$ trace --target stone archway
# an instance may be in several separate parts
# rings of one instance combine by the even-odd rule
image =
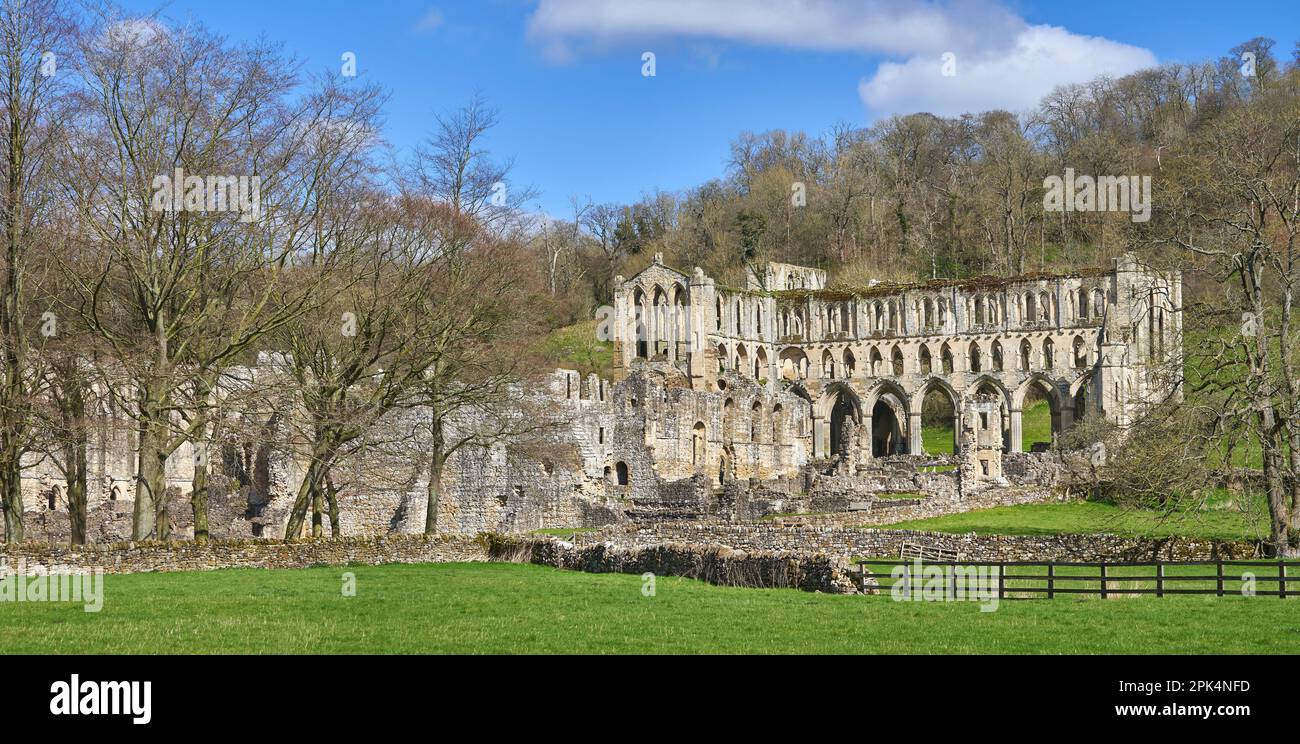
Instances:
[[[859,396],[844,382],[836,382],[827,386],[813,411],[815,457],[825,458],[853,455],[861,444],[861,431],[863,423],[863,412]]]
[[[861,421],[860,413],[855,405],[849,401],[845,395],[837,395],[837,400],[831,412],[830,421],[830,445],[829,452],[833,455],[839,455],[848,456],[856,443],[856,433]]]
[[[930,378],[914,396],[913,402],[921,421],[920,446],[917,454],[948,454],[957,452],[960,427],[960,398],[952,387],[941,378]],[[926,428],[930,429],[928,438]]]
[[[901,401],[891,403],[892,394],[881,395],[872,410],[872,457],[880,457],[897,454],[907,453],[907,444],[903,426],[898,412],[901,408]]]
[[[872,456],[877,457],[909,453],[913,448],[909,438],[914,425],[919,429],[919,410],[914,417],[909,414],[908,397],[896,384],[885,382],[874,388],[873,392],[867,397],[867,409],[870,413],[870,445]]]
[[[1016,451],[1031,451],[1034,445],[1052,445],[1068,425],[1072,417],[1061,399],[1061,391],[1052,380],[1041,374],[1035,374],[1027,379],[1016,391],[1012,399],[1012,448]],[[1050,424],[1041,420],[1043,416],[1035,414],[1035,408],[1040,406],[1045,402],[1050,418]]]
[[[1007,452],[1013,451],[1016,428],[1013,419],[1018,415],[1013,405],[1013,397],[1000,380],[992,375],[984,375],[979,378],[970,386],[969,390],[976,394],[992,395],[999,399],[1001,409],[1003,450]]]

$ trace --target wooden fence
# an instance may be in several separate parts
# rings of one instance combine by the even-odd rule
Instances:
[[[908,582],[925,582],[934,576],[916,575],[913,569],[918,565],[925,569],[938,566],[947,584],[956,592],[958,577],[956,568],[982,570],[987,575],[990,568],[997,568],[996,578],[998,599],[1044,597],[1051,599],[1059,595],[1094,595],[1102,598],[1127,595],[1217,595],[1242,594],[1246,583],[1253,582],[1249,596],[1300,597],[1300,575],[1288,576],[1288,569],[1300,568],[1300,561],[1263,561],[1075,562],[1005,562],[901,560],[860,560],[856,577],[860,588],[866,588],[869,579],[875,579],[881,589],[893,585],[884,583],[885,579]],[[903,567],[902,576],[893,580],[894,567]],[[890,567],[882,571],[875,570],[875,566]],[[1193,581],[1205,586],[1193,586]]]

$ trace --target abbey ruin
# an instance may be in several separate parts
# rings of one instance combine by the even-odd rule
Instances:
[[[1053,439],[1084,416],[1101,416],[1123,426],[1147,406],[1178,394],[1177,379],[1157,373],[1181,348],[1181,278],[1147,269],[1127,254],[1108,268],[1075,273],[832,288],[821,270],[779,263],[749,268],[745,288],[722,286],[698,268],[689,273],[666,266],[660,256],[633,278],[618,277],[607,329],[615,357],[612,380],[561,369],[520,387],[514,404],[520,416],[545,417],[550,424],[529,437],[461,448],[448,463],[438,515],[439,531],[467,534],[689,519],[751,521],[774,515],[841,512],[864,524],[900,494],[903,506],[927,512],[960,509],[963,502],[1042,499],[1054,481],[1052,442],[1027,441],[1022,420],[1029,398],[1047,401]],[[187,495],[195,467],[209,468],[214,537],[279,537],[305,467],[280,414],[262,417],[263,438],[215,443],[209,459],[185,444],[169,460],[168,481],[177,536],[187,535]],[[423,531],[425,506],[419,409],[390,417],[388,433],[355,452],[338,476],[341,532],[352,535]],[[90,539],[121,540],[130,534],[135,434],[125,420],[91,438]],[[31,539],[60,540],[68,528],[58,474],[46,464],[34,461],[23,484]],[[945,398],[952,413],[950,447],[925,439],[922,401],[936,393]],[[247,375],[275,375],[274,355],[264,355]],[[478,424],[468,417],[456,424],[464,430]]]

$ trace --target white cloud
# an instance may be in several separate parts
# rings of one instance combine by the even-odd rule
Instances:
[[[420,33],[431,33],[442,25],[444,20],[442,13],[438,8],[431,8],[415,23],[415,30]]]
[[[877,113],[900,113],[926,111],[940,115],[952,115],[998,108],[1018,111],[1032,108],[1055,86],[1066,83],[1087,81],[1101,75],[1119,76],[1157,64],[1155,56],[1147,50],[1101,38],[1073,34],[1060,27],[1041,25],[1024,28],[1009,49],[974,50],[970,52],[956,52],[956,74],[949,77],[942,75],[942,62],[939,56],[914,56],[902,63],[886,62],[881,64],[873,76],[860,82],[859,95],[868,108]]]
[[[550,60],[567,62],[588,46],[602,47],[622,42],[648,43],[659,38],[682,37],[798,49],[890,57],[858,85],[861,99],[876,115],[924,110],[947,115],[991,108],[1023,109],[1032,106],[1055,85],[1085,81],[1101,74],[1121,75],[1156,63],[1155,57],[1147,50],[1102,38],[1077,35],[1057,26],[1031,25],[993,0],[945,2],[897,2],[893,0],[541,0],[529,20],[528,33]],[[957,76],[945,78],[940,72],[940,56],[949,51],[957,56]]]
[[[587,39],[607,42],[631,38],[642,39],[659,36],[690,36],[802,49],[906,54],[944,49],[958,41],[969,42],[1000,36],[1009,41],[1022,21],[1000,7],[986,2],[968,2],[955,9],[925,2],[900,3],[883,0],[542,0],[528,22],[531,37],[572,42]]]

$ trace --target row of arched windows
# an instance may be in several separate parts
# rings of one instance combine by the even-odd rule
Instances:
[[[635,342],[635,353],[637,357],[644,358],[664,354],[675,356],[677,343],[687,339],[687,318],[688,292],[682,284],[674,284],[669,292],[657,285],[648,288],[636,287],[632,296]]]
[[[719,297],[716,303],[716,330],[742,337],[752,328],[761,338],[763,326],[762,304],[756,301],[748,318],[743,300],[736,299],[733,306]],[[1046,291],[1028,291],[1013,297],[1014,308],[1022,322],[1038,324],[1054,322],[1060,315],[1056,294]],[[828,336],[843,334],[858,336],[857,312],[852,301],[826,303],[817,310],[824,334]],[[903,333],[902,305],[896,300],[875,300],[866,308],[867,333]],[[913,308],[921,331],[942,331],[948,327],[952,314],[948,299],[944,297],[928,297],[914,301]],[[968,322],[974,326],[1001,325],[1005,315],[1002,298],[992,293],[965,298],[965,306]],[[1067,304],[1069,319],[1074,320],[1100,318],[1105,308],[1105,292],[1099,288],[1069,290]],[[803,306],[782,308],[777,315],[777,332],[782,337],[805,337],[810,329]]]
[[[1098,319],[1104,316],[1106,304],[1106,294],[1101,288],[1090,288],[1082,287],[1077,290],[1069,290],[1067,304],[1071,312],[1071,318],[1077,320]]]
[[[785,419],[781,403],[774,404],[769,412],[765,411],[760,401],[755,401],[751,406],[747,432],[740,426],[735,415],[736,408],[734,399],[728,397],[723,404],[723,439],[727,442],[735,441],[745,435],[751,443],[768,442],[778,444],[784,442]],[[693,428],[694,439],[702,445],[705,440],[706,427],[702,421],[697,421]],[[702,447],[696,446],[693,459],[696,466],[703,463],[703,454]]]
[[[996,339],[986,348],[974,340],[967,346],[963,370],[958,370],[953,346],[944,342],[935,351],[927,344],[921,344],[917,350],[915,368],[922,374],[938,373],[1004,371],[1008,365],[1002,343]],[[1055,341],[1049,338],[1036,345],[1028,339],[1021,340],[1015,362],[1019,370],[1052,369],[1056,367]],[[825,379],[846,379],[858,375],[858,359],[850,348],[837,352],[830,349],[823,350],[820,361],[820,378]],[[889,351],[888,362],[878,347],[871,347],[867,352],[864,374],[871,377],[905,375],[907,367],[902,349],[896,345]],[[805,352],[795,346],[782,351],[778,357],[779,375],[783,380],[808,380],[808,361]],[[1084,338],[1076,335],[1072,343],[1070,365],[1075,368],[1086,368],[1094,359]],[[760,372],[766,369],[766,351],[760,350],[763,365],[755,370],[755,378],[765,377]],[[719,347],[719,355],[725,358],[725,347]],[[737,357],[744,359],[743,346]]]

